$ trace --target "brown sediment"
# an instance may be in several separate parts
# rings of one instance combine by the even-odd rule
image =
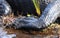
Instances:
[[[7,30],[7,28],[5,29],[8,33],[9,34],[16,34],[17,35],[16,38],[41,38],[39,37],[43,38],[46,37],[44,38],[55,37],[53,38],[58,37],[60,37],[59,34],[60,36],[60,25],[58,24],[52,24],[51,26],[47,28],[42,31],[32,31],[28,32],[24,30],[17,30],[12,28],[8,28]]]

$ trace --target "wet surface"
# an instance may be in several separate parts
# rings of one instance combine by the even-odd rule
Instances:
[[[28,32],[24,30],[16,30],[12,28],[8,28],[4,29],[9,33],[7,34],[16,34],[16,38],[60,38],[60,24],[52,24],[52,25],[42,31],[30,31]]]

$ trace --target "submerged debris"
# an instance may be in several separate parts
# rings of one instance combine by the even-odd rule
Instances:
[[[0,38],[12,38],[17,36],[14,34],[7,34],[7,31],[4,30],[5,28],[2,17],[0,17]]]

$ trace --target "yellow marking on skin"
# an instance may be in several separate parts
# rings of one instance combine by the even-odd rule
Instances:
[[[39,0],[32,0],[36,9],[37,14],[40,16],[41,13],[40,8],[38,1]]]
[[[29,17],[32,15],[28,14],[26,15]]]

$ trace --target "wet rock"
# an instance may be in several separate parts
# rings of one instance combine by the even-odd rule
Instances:
[[[14,34],[10,34],[12,35],[6,35],[0,37],[2,38],[16,38],[16,35]]]
[[[4,30],[1,26],[0,29],[0,38],[12,38],[17,36],[14,34],[7,34],[6,30],[5,32]]]

